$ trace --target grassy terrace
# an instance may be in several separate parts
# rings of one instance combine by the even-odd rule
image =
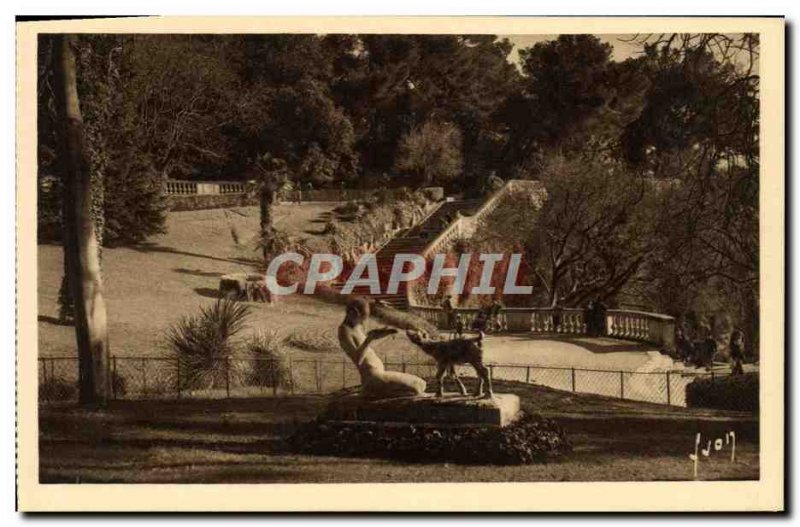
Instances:
[[[197,313],[198,307],[215,301],[221,275],[253,269],[258,257],[254,241],[258,229],[259,213],[257,207],[243,207],[229,210],[220,209],[170,213],[167,219],[167,234],[154,237],[150,242],[139,247],[103,248],[103,274],[109,321],[109,337],[112,354],[123,356],[149,356],[170,354],[163,332],[182,316]],[[343,307],[300,295],[282,299],[274,305],[251,303],[253,311],[246,333],[274,329],[292,337],[292,354],[297,359],[312,359],[326,353],[337,360],[343,358],[336,341],[335,331],[344,314]],[[75,356],[75,328],[57,325],[57,299],[63,269],[61,245],[39,245],[38,250],[39,356]],[[323,243],[317,234],[334,204],[313,204],[277,205],[274,212],[276,225],[290,234],[307,238],[310,248]],[[392,343],[381,348],[393,360],[423,361],[424,357],[406,338],[391,337]],[[236,232],[239,244],[234,243],[232,228]]]
[[[390,460],[306,456],[290,454],[284,451],[282,439],[292,432],[297,423],[313,419],[326,403],[329,396],[306,396],[220,400],[149,401],[119,401],[105,412],[91,413],[72,407],[44,407],[40,408],[40,481],[64,483],[87,482],[191,482],[195,483],[318,482],[567,481],[620,480],[679,480],[692,478],[692,463],[687,456],[693,451],[695,434],[700,431],[704,438],[716,438],[733,429],[737,435],[736,462],[731,464],[727,449],[700,459],[699,479],[757,479],[759,474],[758,427],[754,416],[727,412],[679,409],[589,395],[568,394],[545,388],[509,382],[497,382],[497,391],[518,393],[525,411],[538,412],[557,419],[567,431],[575,450],[564,458],[544,464],[521,466],[474,466],[404,463]]]

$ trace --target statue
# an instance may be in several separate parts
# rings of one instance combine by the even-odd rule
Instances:
[[[363,299],[354,299],[348,303],[345,318],[338,328],[338,339],[343,350],[356,366],[360,374],[362,388],[361,395],[366,398],[375,399],[420,395],[425,392],[426,382],[417,376],[400,372],[386,371],[384,365],[369,344],[397,332],[394,328],[382,328],[372,330],[365,334],[364,329],[364,323],[369,319],[369,303]]]

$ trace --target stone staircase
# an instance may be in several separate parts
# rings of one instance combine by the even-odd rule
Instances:
[[[426,258],[447,246],[459,237],[471,237],[480,223],[498,207],[509,194],[520,190],[530,192],[535,195],[540,207],[546,197],[546,191],[540,181],[526,180],[508,180],[504,186],[486,199],[457,199],[449,198],[444,201],[417,225],[396,236],[377,250],[376,255],[381,285],[381,294],[371,295],[368,287],[355,287],[353,294],[367,296],[398,309],[407,310],[410,306],[406,282],[400,282],[398,292],[391,295],[385,294],[395,255],[402,253],[409,254],[418,254]],[[331,285],[339,291],[344,285],[345,277]]]
[[[371,295],[367,287],[356,287],[352,294],[367,296],[397,309],[407,309],[408,303],[406,288],[406,282],[400,282],[398,292],[394,294],[384,294],[396,254],[422,254],[426,247],[459,216],[469,216],[475,213],[485,201],[481,199],[448,199],[440,204],[428,217],[418,224],[392,239],[380,248],[376,253],[376,257],[381,283],[381,295]],[[344,286],[344,281],[337,281],[331,285],[337,290]]]
[[[421,254],[430,243],[434,239],[456,219],[458,215],[469,216],[475,213],[484,201],[480,199],[471,199],[469,200],[459,200],[445,201],[425,220],[402,235],[394,238],[380,248],[376,255],[381,283],[381,290],[385,291],[396,254]],[[397,309],[405,309],[409,306],[406,292],[407,282],[400,282],[398,292],[394,294],[373,295],[375,299],[383,302]]]

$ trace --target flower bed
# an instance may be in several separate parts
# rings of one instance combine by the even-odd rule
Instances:
[[[433,461],[466,464],[485,464],[508,465],[536,463],[560,456],[571,450],[571,445],[563,430],[556,422],[537,415],[525,415],[506,427],[486,427],[454,428],[433,426],[391,425],[380,423],[351,423],[314,421],[303,426],[288,439],[289,448],[296,453],[350,457],[384,457],[408,461]]]

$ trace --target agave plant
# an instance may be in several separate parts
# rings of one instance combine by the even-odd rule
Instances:
[[[230,359],[235,349],[234,337],[244,329],[246,320],[252,310],[249,306],[227,299],[221,299],[209,306],[203,307],[198,315],[184,317],[167,330],[167,339],[177,357],[173,373],[176,385],[182,390],[192,390],[224,387],[236,373],[231,371],[235,366]]]

